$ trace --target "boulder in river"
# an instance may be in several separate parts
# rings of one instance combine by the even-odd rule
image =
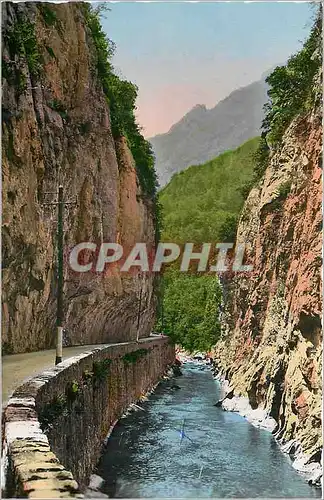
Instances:
[[[173,368],[173,374],[175,377],[183,375],[182,374],[182,372],[179,366],[177,365],[173,365],[172,370]]]
[[[311,486],[321,487],[323,479],[323,474],[322,470],[316,470],[310,478],[309,477],[308,484]]]

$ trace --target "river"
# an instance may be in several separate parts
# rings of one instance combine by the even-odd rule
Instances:
[[[147,498],[151,497],[186,498],[248,498],[266,497],[287,498],[321,498],[320,490],[309,486],[301,476],[292,468],[289,457],[281,452],[279,447],[269,431],[255,428],[242,417],[213,406],[218,399],[220,391],[218,383],[213,379],[211,371],[194,365],[186,365],[183,370],[183,375],[169,381],[163,381],[145,403],[139,403],[144,411],[138,410],[120,421],[115,428],[95,473],[101,476],[105,481],[101,491],[115,498]],[[181,389],[171,388],[176,384]]]

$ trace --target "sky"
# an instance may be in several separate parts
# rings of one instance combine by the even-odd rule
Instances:
[[[297,51],[307,36],[311,26],[312,10],[308,2],[266,2],[262,3],[224,2],[111,2],[109,6],[111,10],[103,15],[102,25],[109,38],[115,42],[116,50],[113,61],[116,73],[139,86],[136,116],[146,138],[165,132],[195,105],[204,104],[210,109],[235,89],[260,79],[261,75],[276,65],[284,63],[288,57]]]

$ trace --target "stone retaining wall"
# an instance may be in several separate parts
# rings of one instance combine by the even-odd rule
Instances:
[[[3,412],[3,426],[6,497],[57,498],[79,496],[100,456],[102,444],[112,423],[119,419],[128,406],[155,385],[168,366],[174,362],[175,352],[167,337],[157,337],[149,340],[104,346],[69,359],[25,383],[16,390]]]

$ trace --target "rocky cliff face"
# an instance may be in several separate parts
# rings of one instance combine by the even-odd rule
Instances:
[[[241,216],[236,240],[247,244],[247,259],[253,266],[253,272],[246,276],[238,275],[226,283],[223,336],[214,353],[219,370],[230,382],[230,391],[234,389],[234,394],[248,397],[252,408],[262,408],[277,421],[277,436],[283,443],[291,440],[295,452],[298,446],[306,455],[306,460],[315,461],[320,459],[321,439],[321,381],[322,359],[321,319],[322,310],[321,284],[321,239],[322,217],[321,205],[322,191],[321,163],[322,135],[320,111],[315,111],[302,118],[295,119],[286,131],[281,148],[272,152],[267,170],[259,186],[251,191]]]
[[[45,203],[55,201],[55,194],[60,183],[64,186],[65,198],[72,200],[77,196],[77,204],[68,206],[65,223],[65,251],[81,241],[118,242],[129,248],[136,242],[145,242],[154,245],[153,201],[142,195],[133,160],[124,137],[114,140],[111,129],[109,108],[96,72],[96,56],[91,36],[85,24],[82,10],[78,4],[39,4],[3,3],[3,92],[2,96],[3,114],[3,228],[2,232],[3,280],[3,317],[2,337],[5,352],[21,352],[53,347],[55,335],[56,251],[56,208]],[[75,276],[65,264],[65,304],[67,340],[72,344],[93,343],[128,340],[136,338],[140,290],[142,290],[140,337],[148,335],[154,321],[155,300],[152,277],[124,276],[116,269],[108,276],[90,273]],[[17,42],[16,30],[24,44]],[[36,66],[35,60],[41,61],[40,71]]]

